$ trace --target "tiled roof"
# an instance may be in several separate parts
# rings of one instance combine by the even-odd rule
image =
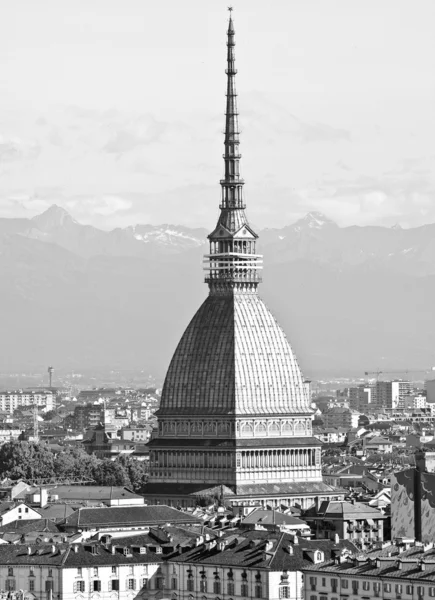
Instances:
[[[272,510],[256,509],[249,514],[242,520],[242,524],[244,525],[260,523],[263,525],[267,524],[286,525],[292,526],[296,528],[300,527],[301,529],[309,527],[306,522],[289,514],[284,514],[278,511]]]
[[[337,517],[345,519],[383,518],[382,512],[375,508],[363,503],[343,501],[323,501],[318,509],[312,508],[305,512],[306,516],[321,518],[330,518]]]
[[[188,514],[167,506],[161,505],[152,505],[150,506],[112,507],[104,508],[84,508],[80,509],[66,519],[64,525],[67,528],[73,527],[78,528],[84,527],[97,529],[103,527],[126,525],[124,526],[141,525],[156,525],[162,523],[200,523],[198,519]]]
[[[181,339],[170,364],[163,389],[159,416],[188,414],[195,415],[214,415],[237,414],[243,415],[304,414],[311,413],[308,396],[296,359],[283,331],[257,294],[229,294],[225,295],[210,295],[201,306],[187,328]]]
[[[231,530],[216,541],[216,545],[212,547],[206,544],[199,546],[180,555],[174,555],[169,561],[207,565],[230,566],[242,566],[260,568],[269,568],[273,570],[281,570],[296,571],[312,564],[308,551],[321,550],[329,560],[333,548],[346,549],[352,553],[356,552],[355,546],[349,541],[340,541],[337,547],[331,540],[309,540],[299,537],[297,544],[292,544],[293,536],[289,534],[254,530],[249,531],[243,530]],[[227,542],[228,545],[220,551],[218,544]],[[287,550],[290,545],[293,550],[292,554]]]
[[[316,437],[307,436],[305,437],[296,437],[282,438],[278,437],[262,438],[260,443],[258,438],[236,439],[200,439],[192,438],[188,439],[172,438],[155,438],[147,444],[151,447],[190,447],[194,448],[203,447],[223,447],[258,448],[259,444],[263,447],[275,447],[279,448],[286,447],[299,447],[303,446],[316,447],[322,446],[322,444]]]
[[[50,488],[50,495],[57,495],[60,500],[81,500],[86,501],[93,500],[126,499],[137,499],[142,497],[125,487],[119,486],[83,486],[75,485],[76,486],[61,485],[51,488]]]
[[[55,524],[51,520],[47,519],[29,519],[27,520],[17,520],[7,524],[0,527],[0,536],[2,533],[17,532],[21,533],[36,532],[43,532],[58,533],[59,530]]]
[[[286,482],[265,484],[237,484],[237,496],[250,495],[289,494],[311,494],[316,492],[336,494],[341,490],[339,490],[322,482]]]

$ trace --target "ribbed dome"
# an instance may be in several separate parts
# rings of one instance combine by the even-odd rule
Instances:
[[[257,294],[234,294],[220,295],[210,294],[193,318],[182,337],[170,364],[163,389],[159,414],[221,415],[228,414],[245,415],[298,414],[310,412],[308,396],[297,361],[282,329]]]

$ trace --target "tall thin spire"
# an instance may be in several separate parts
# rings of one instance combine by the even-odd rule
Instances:
[[[232,17],[232,7],[229,7],[230,15],[227,36],[227,81],[226,104],[225,136],[224,141],[225,151],[224,155],[225,169],[225,177],[221,180],[222,192],[222,208],[244,208],[243,199],[243,186],[244,182],[240,175],[240,156],[239,143],[240,145],[238,122],[237,97],[235,77],[237,72],[235,65],[235,32]]]
[[[262,259],[261,255],[256,254],[256,240],[258,236],[249,225],[245,212],[245,206],[243,200],[243,188],[244,182],[240,175],[240,159],[237,99],[235,80],[237,71],[235,67],[235,32],[232,17],[232,7],[229,7],[230,15],[227,33],[227,80],[224,149],[223,155],[225,168],[224,177],[220,182],[222,190],[221,210],[216,229],[208,236],[210,243],[210,254],[205,256],[206,281],[209,285],[211,294],[239,292],[255,292],[259,282]]]

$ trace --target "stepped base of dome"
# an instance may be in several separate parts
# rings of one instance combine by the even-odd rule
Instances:
[[[298,505],[306,509],[317,501],[336,499],[340,500],[344,499],[345,491],[331,486],[321,481],[315,482],[289,482],[265,484],[240,484],[236,486],[228,485],[219,485],[183,483],[150,483],[145,486],[144,495],[148,503],[157,503],[183,507],[194,506],[200,503],[201,499],[222,498],[234,506],[286,506]]]

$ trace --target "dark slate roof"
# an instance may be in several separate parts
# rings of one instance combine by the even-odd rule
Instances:
[[[351,575],[355,576],[359,575],[365,578],[370,577],[386,579],[390,578],[395,580],[399,579],[420,581],[435,582],[435,553],[434,548],[425,552],[423,547],[413,547],[403,552],[399,552],[399,548],[391,546],[380,551],[374,551],[369,553],[360,560],[356,561],[351,560],[336,564],[329,561],[321,564],[308,566],[306,569],[310,571],[318,571],[322,573],[328,572],[346,576]],[[426,561],[424,570],[421,569],[420,561]],[[382,559],[379,563],[375,560],[378,556]]]
[[[71,527],[79,528],[84,527],[97,529],[103,527],[114,526],[155,525],[163,523],[199,523],[200,520],[186,513],[164,505],[152,505],[148,506],[113,507],[101,508],[84,508],[80,509],[66,519],[63,525],[68,528]]]
[[[329,560],[333,549],[340,550],[346,550],[353,554],[357,552],[356,548],[350,541],[342,540],[337,544],[329,540],[309,540],[299,537],[297,545],[293,543],[293,535],[285,533],[265,531],[236,529],[228,531],[221,537],[213,542],[215,546],[211,547],[209,542],[199,546],[182,554],[177,554],[169,558],[170,561],[206,565],[231,566],[263,568],[269,568],[273,570],[281,570],[296,571],[313,564],[309,552],[321,549]],[[226,542],[227,546],[223,550],[219,550],[219,544]],[[292,553],[288,551],[289,546],[293,549]]]

